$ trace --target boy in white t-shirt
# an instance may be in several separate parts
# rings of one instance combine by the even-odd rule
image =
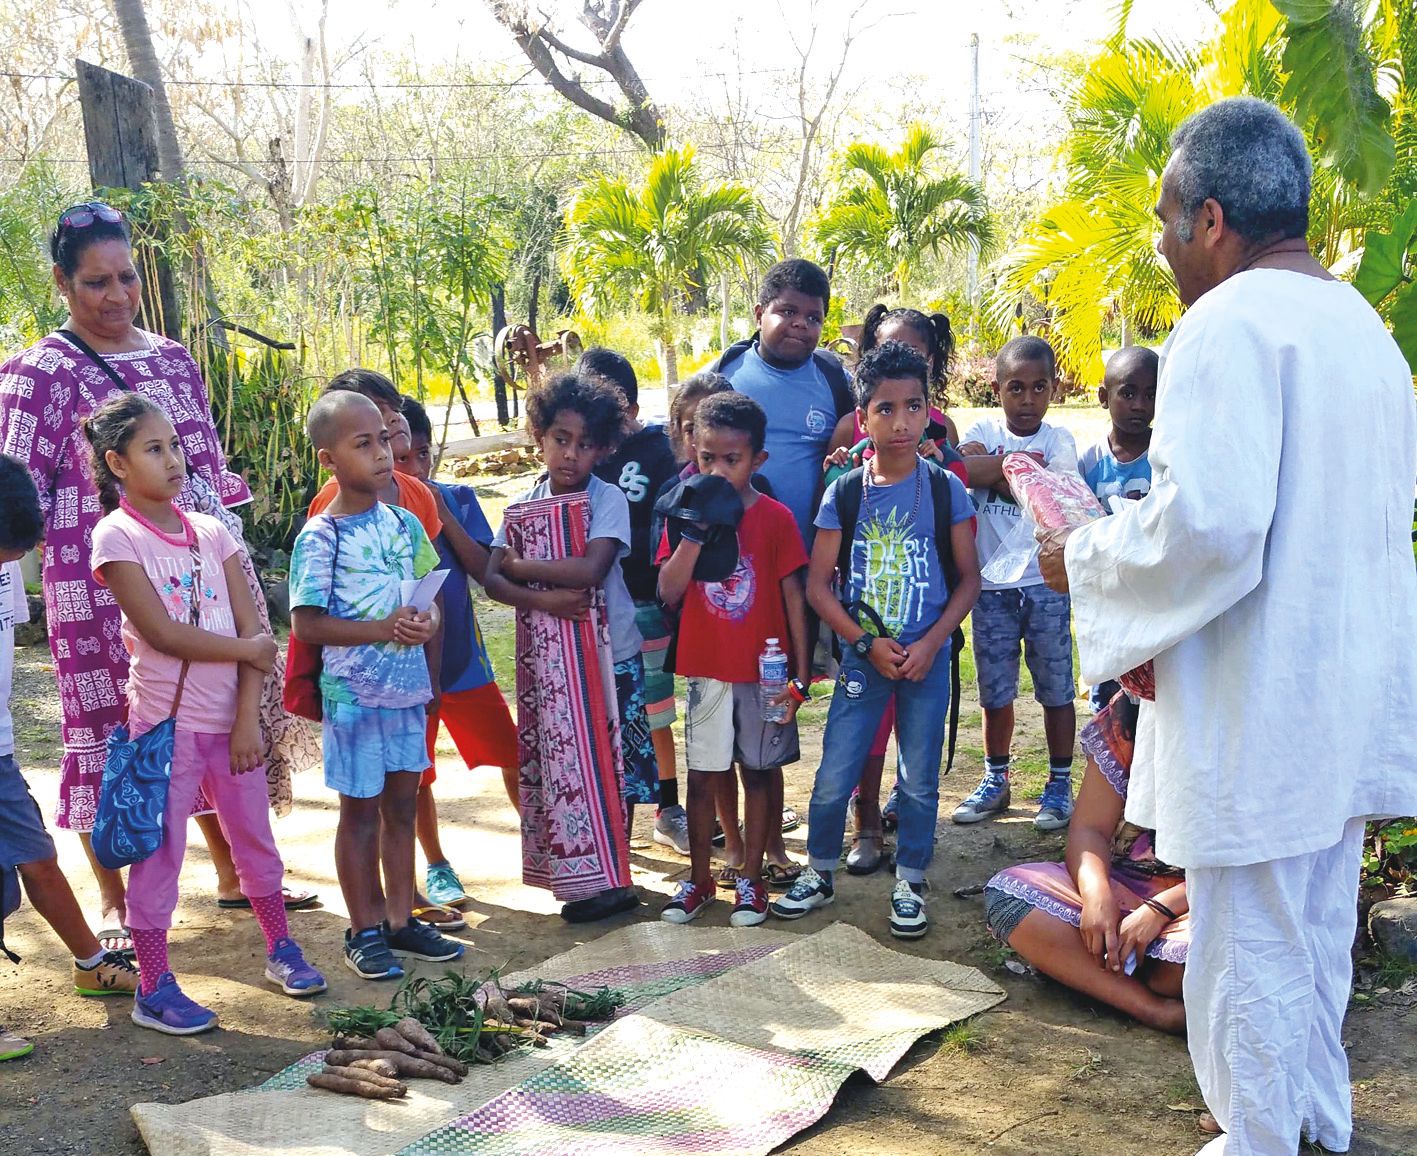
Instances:
[[[31,903],[73,954],[72,980],[77,995],[130,995],[138,988],[138,971],[124,955],[103,949],[83,917],[70,886],[58,866],[55,848],[36,804],[15,761],[13,723],[9,705],[13,668],[15,623],[28,621],[28,605],[18,561],[37,543],[44,529],[36,488],[27,468],[12,457],[0,455],[0,952],[16,963],[19,958],[3,946],[3,920],[20,906],[20,881]],[[17,1058],[32,1051],[32,1044],[0,1026],[0,1061]]]
[[[1036,555],[1016,582],[1002,584],[985,581],[971,621],[983,726],[986,769],[980,784],[952,813],[955,823],[973,823],[1004,812],[1010,804],[1009,771],[1021,643],[1037,699],[1043,707],[1051,771],[1034,822],[1037,829],[1049,831],[1067,827],[1072,813],[1071,770],[1076,735],[1069,597],[1050,590],[1042,581]],[[1005,453],[1027,452],[1052,471],[1074,474],[1078,468],[1076,445],[1069,431],[1043,421],[1057,386],[1055,354],[1046,341],[1030,335],[1009,341],[997,354],[995,391],[1005,416],[977,421],[963,434],[959,452],[965,457],[973,494],[979,512],[977,541],[980,564],[985,566],[1018,523],[1021,513],[1001,469]]]

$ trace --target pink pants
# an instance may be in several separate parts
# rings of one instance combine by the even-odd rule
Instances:
[[[164,820],[164,836],[160,847],[151,857],[130,867],[126,903],[128,927],[169,930],[178,898],[178,881],[185,853],[188,822],[199,787],[212,803],[231,850],[243,893],[249,897],[262,897],[280,891],[285,871],[270,828],[266,780],[261,768],[235,776],[230,769],[230,735],[176,731],[170,785]],[[133,738],[156,725],[132,721]]]

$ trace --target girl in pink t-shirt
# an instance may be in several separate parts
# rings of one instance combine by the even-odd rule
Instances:
[[[132,1014],[134,1023],[170,1034],[190,1035],[216,1026],[216,1014],[182,994],[169,967],[167,945],[186,842],[186,822],[199,786],[214,805],[246,895],[265,935],[268,957],[265,976],[292,996],[313,995],[327,985],[289,936],[281,890],[284,868],[271,832],[264,776],[250,773],[260,765],[259,713],[263,676],[273,665],[277,644],[262,629],[233,538],[217,519],[200,513],[185,514],[172,503],[187,474],[181,442],[165,412],[138,393],[126,393],[102,405],[83,422],[92,449],[94,477],[106,515],[94,530],[90,564],[97,582],[109,590],[122,612],[122,640],[131,657],[127,690],[130,733],[134,738],[177,713],[162,844],[153,855],[130,868],[127,913],[142,978]]]

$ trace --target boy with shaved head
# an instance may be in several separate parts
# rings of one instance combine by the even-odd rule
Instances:
[[[427,960],[449,960],[462,955],[463,947],[413,919],[415,809],[422,772],[428,767],[425,708],[432,696],[426,648],[437,632],[437,610],[421,613],[401,604],[401,582],[428,574],[439,558],[415,515],[379,500],[394,474],[390,432],[376,404],[355,391],[331,391],[316,400],[306,424],[321,465],[333,472],[339,490],[322,512],[311,517],[296,539],[291,559],[290,594],[293,633],[304,643],[322,647],[322,747],[326,784],[340,793],[340,813],[335,843],[335,867],[352,923],[345,936],[345,963],[363,979],[393,979],[404,975],[394,953]]]

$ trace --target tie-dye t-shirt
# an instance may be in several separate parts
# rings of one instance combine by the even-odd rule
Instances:
[[[891,635],[905,646],[922,637],[942,615],[950,593],[934,542],[936,522],[931,484],[923,463],[918,462],[912,475],[890,486],[866,485],[855,527],[844,601],[862,601],[874,609]],[[973,516],[974,510],[969,495],[956,477],[948,475],[952,507],[949,522],[952,526]],[[818,529],[841,530],[841,521],[836,507],[837,481],[828,486],[815,522]],[[875,632],[869,620],[862,623],[863,628]]]
[[[290,599],[291,608],[316,606],[335,617],[366,621],[385,619],[401,606],[401,581],[424,576],[436,567],[439,557],[417,519],[409,513],[378,502],[365,513],[336,517],[324,513],[311,518],[297,537],[291,558]],[[424,648],[389,642],[323,648],[322,695],[329,700],[371,707],[398,708],[426,704],[432,696]]]

